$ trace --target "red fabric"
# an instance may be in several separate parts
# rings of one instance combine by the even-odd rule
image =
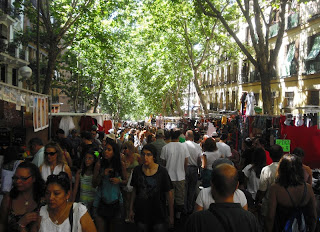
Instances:
[[[270,153],[269,152],[265,150],[266,156],[266,165],[270,165],[273,161],[270,156]]]
[[[80,132],[85,131],[91,131],[93,125],[95,125],[93,119],[92,121],[92,117],[88,116],[81,116],[81,118],[79,122],[80,128]]]
[[[107,134],[109,134],[109,130],[112,129],[112,121],[110,120],[105,120],[103,123],[104,132]]]
[[[290,151],[292,151],[297,147],[301,147],[304,151],[305,152],[304,163],[312,168],[319,168],[320,166],[320,130],[317,129],[317,126],[309,127],[310,128],[303,126],[298,127],[292,126],[287,126],[282,124],[281,134],[281,138],[290,139],[291,141],[290,147]]]

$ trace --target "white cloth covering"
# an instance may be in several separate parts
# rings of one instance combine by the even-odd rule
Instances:
[[[188,150],[186,146],[183,144],[179,142],[170,142],[162,148],[161,154],[160,158],[166,161],[166,168],[172,181],[178,181],[185,180],[185,172],[184,168],[185,158],[188,158],[190,155]]]
[[[61,232],[70,231],[71,229],[69,218],[65,219],[65,220],[62,224],[58,225],[52,222],[51,218],[49,216],[48,209],[47,205],[41,207],[40,212],[41,220],[39,232]],[[83,204],[79,203],[73,203],[73,227],[72,232],[81,232],[82,228],[80,222],[81,217],[87,212],[87,209]]]
[[[204,211],[205,210],[209,209],[210,204],[215,203],[215,201],[212,196],[211,189],[211,187],[209,187],[201,190],[196,200],[196,204],[198,204],[201,208],[202,206]],[[247,206],[247,200],[244,193],[241,190],[237,189],[236,190],[233,197],[234,204],[235,203],[240,203],[240,204],[243,208],[246,204]]]
[[[247,103],[246,110],[246,116],[253,116],[255,115],[254,106],[256,103],[255,97],[253,92],[251,92],[247,94],[245,101]]]
[[[68,136],[70,131],[71,130],[75,128],[75,125],[71,116],[63,116],[61,119],[59,126],[59,128],[64,130],[65,136]]]

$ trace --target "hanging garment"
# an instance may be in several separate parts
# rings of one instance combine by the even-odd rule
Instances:
[[[73,120],[71,116],[63,116],[61,119],[60,123],[59,124],[59,128],[63,130],[64,130],[65,137],[66,136],[70,135],[69,134],[69,130],[70,131],[75,128],[75,126]]]
[[[113,125],[111,120],[106,120],[103,122],[103,126],[105,134],[109,134],[109,130],[113,128]]]
[[[245,100],[246,104],[247,104],[246,109],[246,115],[249,116],[253,116],[255,115],[254,106],[256,103],[255,96],[254,98],[254,93],[250,92],[252,93],[248,93]]]

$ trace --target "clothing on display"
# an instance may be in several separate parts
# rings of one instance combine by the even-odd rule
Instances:
[[[60,129],[64,130],[65,137],[66,136],[68,136],[70,131],[75,128],[75,125],[71,116],[63,116],[60,121],[59,126]]]
[[[246,116],[251,116],[255,115],[254,107],[256,103],[255,97],[253,92],[249,92],[251,93],[248,93],[245,100],[246,104]]]

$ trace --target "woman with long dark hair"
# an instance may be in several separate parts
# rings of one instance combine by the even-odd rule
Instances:
[[[97,152],[93,151],[87,151],[82,162],[81,169],[78,170],[75,177],[75,181],[73,193],[73,198],[72,196],[73,202],[77,200],[78,191],[80,192],[79,197],[79,202],[83,203],[88,209],[88,210],[91,215],[92,211],[92,206],[94,199],[95,194],[96,192],[96,188],[94,188],[92,183],[93,177],[94,168],[96,163],[98,159],[95,153]]]
[[[107,140],[106,148],[102,152],[100,160],[96,164],[94,170],[93,181],[93,185],[98,187],[95,198],[93,204],[94,210],[94,214],[97,230],[102,232],[106,231],[117,231],[118,227],[122,221],[122,210],[123,200],[122,195],[120,189],[120,185],[125,185],[127,182],[127,177],[125,165],[123,165],[120,158],[120,154],[119,147],[116,143],[111,140]]]
[[[0,231],[30,231],[32,225],[39,217],[39,211],[41,204],[41,200],[44,195],[44,189],[45,185],[38,168],[35,164],[27,162],[23,162],[19,164],[13,177],[13,187],[10,192],[11,193],[5,195],[1,204],[0,215]]]
[[[252,163],[246,166],[242,171],[246,177],[246,187],[249,193],[251,194],[253,199],[255,199],[257,192],[259,188],[259,184],[260,176],[262,168],[266,166],[266,157],[264,149],[260,148],[256,148],[253,152]]]
[[[287,221],[292,215],[292,213],[296,211],[297,208],[301,209],[304,215],[307,231],[314,231],[316,226],[316,202],[314,193],[311,185],[307,184],[304,180],[303,169],[301,159],[294,155],[284,155],[280,161],[277,171],[276,179],[275,183],[271,187],[269,193],[269,198],[268,211],[265,226],[267,232],[276,231],[283,231],[285,225]]]

